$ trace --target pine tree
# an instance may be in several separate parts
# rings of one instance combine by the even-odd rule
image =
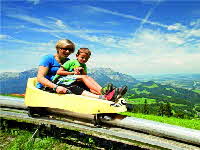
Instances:
[[[158,114],[159,116],[163,116],[165,111],[164,105],[162,101],[160,104],[159,102],[159,109]]]
[[[144,109],[143,113],[145,114],[149,114],[149,105],[147,103],[147,99],[145,99],[144,104]]]
[[[172,110],[171,104],[168,102],[167,103],[165,106],[165,115],[169,117],[171,117],[173,115]]]

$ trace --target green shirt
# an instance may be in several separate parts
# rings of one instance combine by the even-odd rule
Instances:
[[[87,74],[87,69],[86,64],[79,63],[78,60],[76,60],[72,59],[74,60],[69,60],[65,62],[62,66],[66,71],[73,72],[75,68],[80,67],[82,67]],[[57,75],[56,73],[56,75],[53,80],[54,80],[60,76],[61,75]]]

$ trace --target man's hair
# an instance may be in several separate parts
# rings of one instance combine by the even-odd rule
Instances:
[[[57,40],[56,47],[57,51],[59,48],[68,47],[72,49],[73,51],[71,52],[74,52],[75,48],[75,44],[71,41],[67,39],[62,39],[58,41]]]
[[[80,48],[77,53],[78,56],[79,54],[84,53],[88,55],[89,57],[91,55],[91,51],[87,48]]]

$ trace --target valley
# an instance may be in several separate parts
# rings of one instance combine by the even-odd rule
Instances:
[[[125,96],[128,103],[129,112],[134,113],[138,113],[159,116],[173,117],[185,119],[198,118],[200,117],[200,74],[178,74],[154,75],[133,76],[126,74],[116,72],[109,68],[96,68],[89,70],[88,74],[92,77],[99,83],[103,86],[109,83],[113,83],[115,86],[119,87],[124,85],[128,85],[129,89]],[[14,73],[0,73],[0,94],[21,94],[25,93],[27,79],[36,76],[36,68],[22,72]]]

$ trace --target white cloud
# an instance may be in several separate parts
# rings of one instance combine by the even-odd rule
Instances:
[[[90,66],[105,67],[110,67],[117,71],[127,73],[157,73],[190,72],[198,71],[200,60],[200,51],[199,53],[200,45],[200,28],[199,30],[200,21],[198,20],[190,22],[190,26],[185,26],[179,23],[174,24],[169,26],[148,20],[153,10],[149,11],[149,12],[144,19],[112,11],[94,7],[90,7],[95,11],[96,11],[119,16],[130,19],[137,20],[142,22],[141,27],[143,23],[146,23],[162,27],[168,30],[163,31],[156,29],[141,28],[141,30],[136,33],[122,34],[118,36],[111,35],[112,31],[75,28],[67,24],[62,20],[56,18],[50,17],[45,18],[45,20],[41,18],[37,18],[25,15],[16,14],[8,15],[7,16],[29,22],[47,28],[26,28],[26,29],[39,32],[44,32],[59,38],[65,37],[67,33],[88,41],[85,44],[94,44],[94,54],[88,63]],[[9,41],[15,43],[20,43],[29,45],[30,51],[35,50],[34,53],[25,52],[30,56],[39,56],[46,53],[49,53],[49,51],[54,52],[55,41],[51,41],[47,43],[35,43],[14,38],[14,36],[4,35],[0,35],[0,40]],[[97,49],[97,45],[103,48],[104,49]],[[107,34],[100,34],[105,33]]]
[[[179,23],[175,23],[175,24],[168,26],[168,28],[166,29],[171,30],[185,30],[187,28]]]
[[[184,73],[188,72],[192,73],[195,72],[199,72],[199,65],[198,65],[200,62],[199,57],[200,59],[200,54],[197,55],[195,54],[179,53],[172,53],[169,55],[155,55],[157,54],[151,55],[143,55],[139,56],[128,54],[121,54],[123,53],[117,54],[112,54],[102,53],[104,54],[100,54],[92,55],[93,58],[88,62],[89,68],[94,67],[108,67],[120,72],[131,74],[148,73]],[[102,61],[102,57],[103,59],[105,61]]]
[[[10,39],[11,37],[12,36],[6,35],[0,35],[0,40]]]
[[[40,26],[47,27],[48,29],[48,24],[43,22],[41,19],[33,17],[27,15],[17,14],[9,14],[6,16],[10,17],[22,20],[35,24]]]
[[[66,26],[64,24],[61,20],[57,20],[55,24],[62,28],[65,28]]]
[[[192,33],[194,29],[188,29],[184,31],[186,32],[181,31],[174,33],[167,33],[163,31],[146,29],[143,30],[131,37],[127,38],[122,38],[111,36],[106,36],[91,38],[93,37],[87,37],[87,39],[92,38],[96,42],[104,44],[108,49],[104,49],[104,53],[95,53],[92,57],[89,63],[90,67],[108,67],[112,68],[116,71],[133,74],[136,73],[176,73],[199,72],[200,57],[200,53],[199,49],[200,45],[200,41],[195,38],[192,39],[185,36],[189,33],[188,32]]]
[[[190,33],[193,37],[194,36],[200,37],[200,29],[195,29],[197,30],[193,29],[192,29]]]
[[[146,19],[140,18],[136,16],[128,15],[113,11],[111,11],[106,9],[90,6],[88,6],[88,8],[94,11],[99,12],[110,14],[123,17],[124,18],[126,18],[140,21],[153,25],[159,26],[164,28],[168,28],[168,25],[166,25],[156,22],[150,21]]]
[[[200,19],[198,19],[196,20],[191,22],[190,25],[193,26],[198,26],[199,28],[200,24]]]
[[[170,35],[166,35],[166,40],[170,43],[180,45],[178,44],[183,44],[184,42],[184,38],[183,40],[180,36],[179,38],[176,34],[172,35],[174,34],[168,34]]]
[[[139,27],[135,32],[135,34],[138,34],[136,33],[142,29],[144,24],[147,22],[148,22],[148,20],[152,14],[155,8],[160,4],[160,0],[155,0],[156,4],[155,2],[155,5],[151,8],[150,9],[147,13],[145,17],[142,21]]]

